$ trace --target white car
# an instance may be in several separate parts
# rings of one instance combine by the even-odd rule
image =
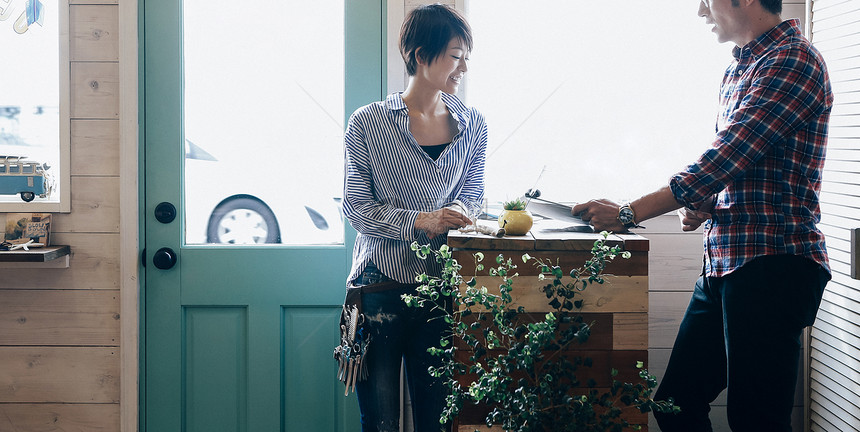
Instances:
[[[343,220],[339,197],[328,196],[306,175],[290,179],[291,172],[285,172],[287,163],[277,157],[252,157],[238,152],[218,158],[186,139],[185,170],[186,244],[261,244],[265,243],[302,244],[337,244],[343,242]],[[328,179],[324,170],[317,170],[322,179]]]

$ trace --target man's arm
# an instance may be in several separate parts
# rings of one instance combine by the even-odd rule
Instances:
[[[599,199],[576,205],[572,209],[573,215],[580,215],[584,221],[588,222],[598,231],[623,232],[627,230],[618,219],[620,205],[605,199]],[[634,219],[637,224],[652,218],[682,207],[675,199],[670,188],[665,186],[630,203],[635,215]]]

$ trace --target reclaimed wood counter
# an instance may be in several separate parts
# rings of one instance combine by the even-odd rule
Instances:
[[[593,322],[592,333],[587,343],[576,348],[594,361],[588,378],[596,379],[598,389],[608,388],[612,383],[611,370],[616,369],[620,372],[615,379],[626,382],[638,382],[638,369],[634,368],[637,361],[648,362],[648,262],[649,240],[636,234],[611,234],[606,241],[607,246],[618,245],[632,254],[629,259],[617,258],[605,268],[606,282],[601,285],[591,285],[583,292],[581,313],[587,322]],[[538,220],[531,231],[523,236],[508,236],[500,238],[474,233],[449,232],[448,246],[454,249],[454,256],[462,267],[461,273],[466,280],[475,275],[479,285],[497,288],[501,279],[476,272],[473,253],[483,252],[485,266],[494,265],[496,256],[500,254],[516,263],[518,276],[514,281],[512,295],[515,306],[523,306],[527,312],[544,313],[551,310],[546,297],[540,290],[547,282],[538,279],[539,269],[531,262],[524,264],[520,258],[524,254],[560,265],[566,274],[573,268],[582,266],[590,257],[594,242],[603,237],[597,233],[569,232],[543,228]],[[488,429],[482,420],[487,410],[465,406],[458,420],[458,431],[501,430]],[[625,416],[629,421],[643,425],[643,430],[647,431],[647,416],[637,412]]]

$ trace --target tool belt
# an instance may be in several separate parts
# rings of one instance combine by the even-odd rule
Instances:
[[[372,293],[390,290],[407,285],[393,280],[387,280],[382,282],[361,286],[348,286],[340,320],[340,332],[341,340],[339,345],[334,348],[334,358],[338,365],[337,378],[346,385],[344,396],[348,395],[350,391],[355,391],[356,382],[365,380],[369,377],[365,360],[371,340],[371,336],[362,307],[362,294],[367,293]]]

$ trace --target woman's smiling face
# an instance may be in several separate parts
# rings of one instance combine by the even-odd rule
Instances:
[[[422,67],[423,71],[418,72],[423,74],[426,80],[445,93],[456,94],[462,79],[468,68],[467,64],[469,53],[465,47],[465,44],[458,38],[454,38],[449,42],[445,51],[428,65]]]

